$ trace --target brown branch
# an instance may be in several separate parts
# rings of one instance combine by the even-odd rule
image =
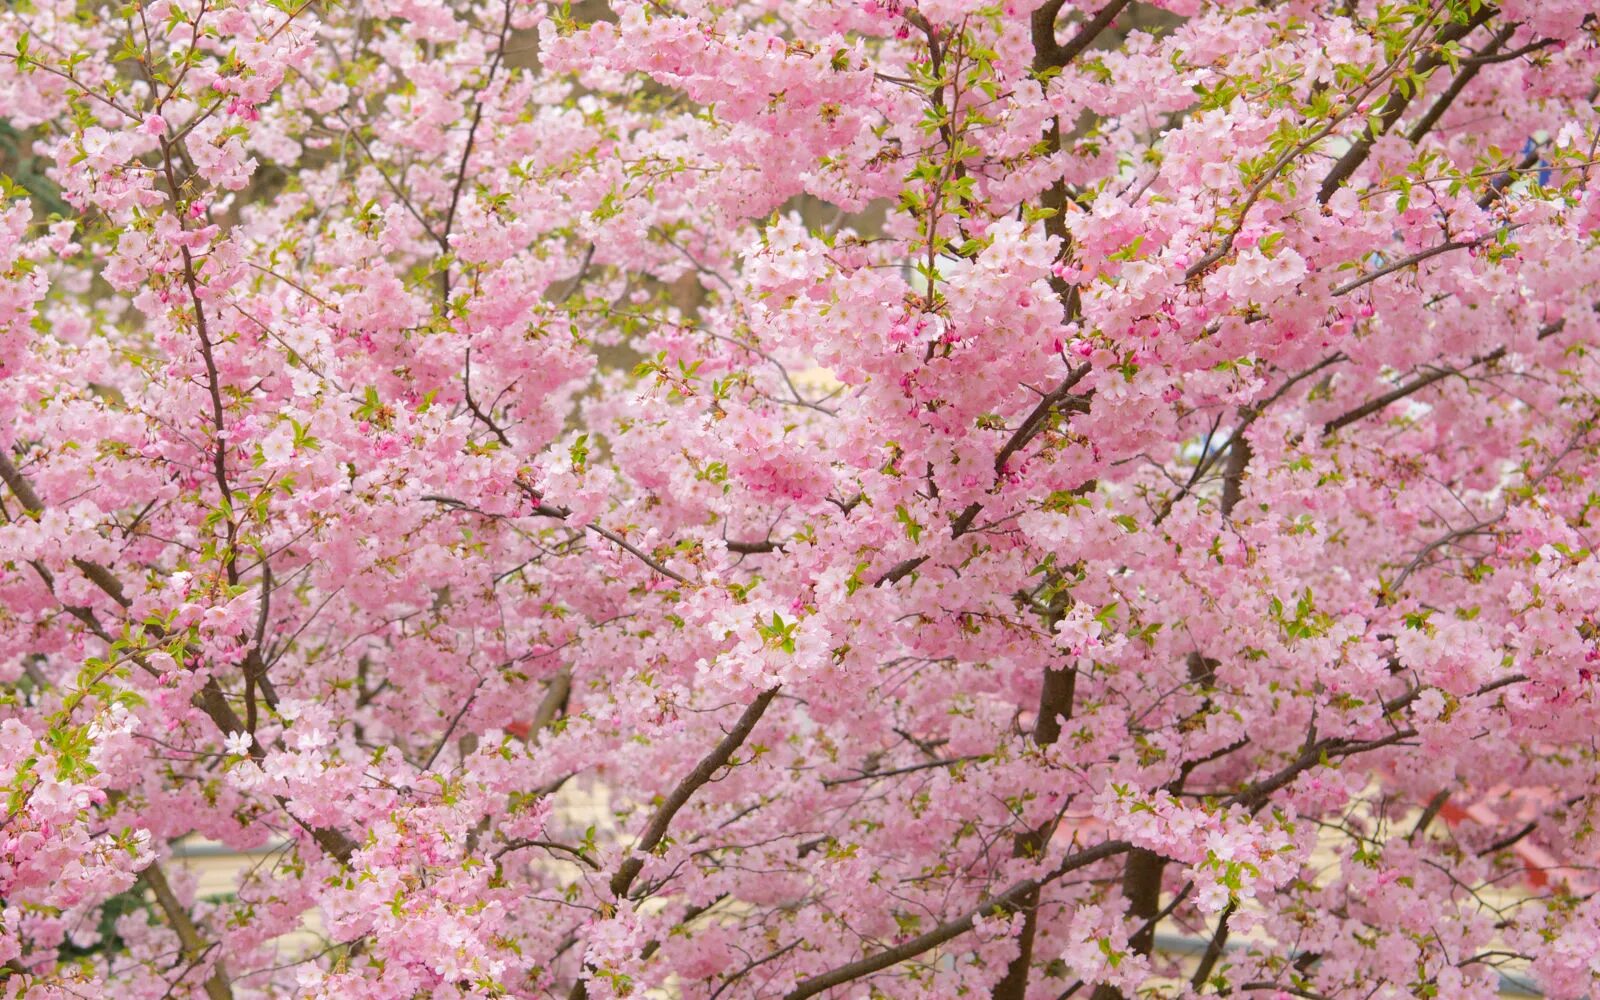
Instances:
[[[1459,540],[1483,533],[1503,519],[1504,513],[1493,518],[1482,520],[1464,528],[1453,530],[1427,544],[1402,570],[1398,577],[1387,588],[1390,593],[1398,594],[1411,575],[1421,568],[1428,556],[1438,550]]]
[[[976,760],[982,759],[981,755],[969,755],[959,757],[938,759],[886,770],[865,772],[844,777],[824,779],[820,783],[825,789],[862,781],[875,780],[942,767],[948,767]]]
[[[657,809],[639,839],[610,880],[609,887],[612,895],[619,900],[625,898],[645,863],[643,856],[653,851],[663,840],[672,821],[697,791],[710,781],[717,771],[724,767],[749,736],[779,691],[776,686],[761,692],[712,751],[703,758],[690,773],[683,778]],[[586,981],[581,974],[569,994],[570,1000],[581,1000],[587,996]]]
[[[1056,42],[1054,31],[1055,19],[1063,5],[1062,0],[1053,0],[1034,12],[1030,25],[1035,49],[1035,67],[1065,67],[1087,50],[1129,4],[1131,0],[1112,0],[1086,22],[1073,38],[1064,44]]]
[[[1030,17],[1030,33],[1035,53],[1034,66],[1036,71],[1044,70],[1053,65],[1059,65],[1052,62],[1054,55],[1061,46],[1055,37],[1055,22],[1064,4],[1064,0],[1047,0],[1044,4],[1033,11]]]
[[[1397,730],[1383,737],[1361,741],[1335,737],[1308,743],[1299,756],[1289,765],[1269,777],[1255,783],[1230,798],[1227,805],[1242,805],[1252,812],[1260,809],[1269,799],[1271,795],[1294,781],[1300,774],[1329,760],[1387,747],[1417,736],[1416,730],[1408,728]]]
[[[903,560],[895,565],[874,583],[875,587],[891,586],[920,567],[929,557],[925,555],[920,555]]]
[[[1477,201],[1478,207],[1486,209],[1502,196],[1505,189],[1515,182],[1518,177],[1537,166],[1543,154],[1540,144],[1535,143],[1513,167],[1493,178],[1490,182],[1486,191]]]
[[[1449,800],[1451,793],[1449,789],[1445,788],[1435,793],[1425,807],[1407,838],[1408,842],[1413,841],[1425,832]]]
[[[784,550],[784,543],[767,540],[756,542],[750,541],[728,540],[725,545],[730,552],[741,554],[763,554]]]
[[[1242,481],[1252,455],[1248,440],[1244,438],[1241,427],[1230,440],[1229,445],[1228,463],[1224,472],[1222,494],[1220,500],[1220,509],[1224,518],[1229,518],[1237,504],[1242,498]]]
[[[595,523],[589,523],[587,528],[632,554],[658,573],[680,584],[689,585],[691,581],[670,569],[618,534]]]
[[[207,945],[188,913],[176,897],[158,863],[153,862],[139,874],[140,880],[148,887],[178,938],[187,957],[197,963],[213,945]],[[224,964],[219,957],[203,986],[208,1000],[232,1000],[233,996]]]
[[[1491,363],[1504,357],[1508,352],[1503,346],[1472,359],[1458,367],[1438,369],[1404,383],[1389,392],[1374,398],[1326,422],[1323,427],[1323,434],[1329,434],[1380,411],[1393,403],[1408,397],[1437,382],[1454,375],[1461,374],[1469,368]],[[1565,328],[1565,320],[1545,324],[1538,330],[1538,340],[1543,340],[1558,333]]]
[[[656,572],[674,581],[687,586],[693,584],[690,580],[674,571],[627,540],[621,535],[596,523],[588,523],[585,527],[633,555]],[[491,514],[460,499],[444,495],[428,494],[418,498],[428,502],[437,503],[454,510],[468,511],[490,519],[499,519],[506,515]],[[564,520],[572,515],[569,508],[537,503],[532,510],[535,515]],[[525,488],[525,492],[531,497],[537,496]],[[744,543],[730,543],[730,548],[734,545]],[[774,544],[775,550],[782,547]]]
[[[1129,854],[1125,865],[1123,879],[1123,894],[1129,902],[1128,915],[1145,918],[1143,924],[1129,939],[1130,952],[1142,956],[1149,956],[1154,946],[1155,929],[1160,919],[1159,898],[1163,875],[1168,862],[1165,857],[1145,849],[1134,849]],[[1124,993],[1116,987],[1102,983],[1091,993],[1091,1000],[1126,1000]]]
[[[1521,228],[1521,223],[1499,229],[1473,240],[1452,240],[1393,261],[1376,270],[1336,287],[1329,292],[1332,297],[1341,297],[1397,271],[1405,269],[1436,256],[1457,250],[1475,248]]]
[[[1482,857],[1494,854],[1512,847],[1536,831],[1539,821],[1534,819],[1518,830],[1496,841],[1484,848],[1476,852],[1476,856]]]
[[[1467,368],[1492,361],[1504,356],[1506,352],[1503,347],[1457,368],[1442,368],[1411,380],[1328,421],[1323,425],[1322,434],[1331,434],[1350,424],[1357,422],[1450,376],[1459,374]]]
[[[572,682],[570,669],[562,668],[551,677],[549,685],[532,718],[529,722],[528,737],[530,741],[564,713],[570,697]]]
[[[565,290],[559,295],[551,296],[551,301],[558,303],[564,303],[572,299],[580,289],[591,268],[596,248],[595,244],[591,242],[588,246],[583,256],[578,269],[571,278],[565,281]]]
[[[1077,673],[1076,666],[1046,663],[1033,730],[1034,743],[1041,747],[1053,745],[1060,737],[1063,720],[1070,720],[1074,708]],[[1025,1000],[1031,969],[1041,890],[1036,888],[1022,900],[1023,922],[1018,934],[1018,953],[1008,965],[1005,976],[996,984],[991,993],[992,1000]],[[1056,827],[1053,820],[1013,837],[1012,857],[1033,858],[1041,855]],[[1064,597],[1053,602],[1045,617],[1050,632],[1058,625],[1070,602]]]
[[[1225,950],[1229,933],[1229,920],[1237,908],[1237,903],[1231,901],[1220,914],[1216,928],[1191,978],[1191,987],[1197,991],[1207,982]]]
[[[1070,369],[1067,375],[1055,389],[1044,395],[996,455],[993,468],[997,477],[1002,476],[1010,458],[1028,445],[1043,428],[1055,407],[1065,402],[1071,408],[1083,412],[1087,410],[1087,400],[1083,397],[1073,395],[1071,390],[1090,372],[1090,366],[1085,364],[1076,370]]]
[[[1482,49],[1477,57],[1461,60],[1462,67],[1450,84],[1411,127],[1406,138],[1414,145],[1421,141],[1459,97],[1488,61],[1511,37],[1518,27],[1513,24],[1505,27]]]
[[[430,770],[462,719],[474,704],[479,690],[482,684],[481,679],[450,721],[445,731],[438,740],[419,770],[426,772]]]
[[[620,898],[625,895],[644,865],[641,855],[653,851],[665,836],[668,828],[679,811],[699,789],[709,782],[716,772],[727,765],[734,752],[745,742],[779,691],[779,687],[772,687],[758,695],[714,749],[677,786],[657,810],[629,857],[613,877],[610,884],[612,894]]]
[[[215,676],[209,676],[200,690],[192,697],[192,703],[211,719],[218,731],[224,734],[245,731],[244,724],[233,709]],[[328,828],[311,826],[294,814],[283,797],[273,796],[296,824],[310,833],[323,850],[343,863],[348,863],[356,847],[355,843],[341,832]],[[31,516],[37,516],[45,509],[40,497],[3,449],[0,449],[0,476]],[[126,608],[130,603],[119,580],[105,566],[81,560],[73,560],[80,570],[118,605]],[[98,637],[109,644],[113,639],[91,609],[62,605]],[[160,641],[169,635],[160,625],[147,622],[143,628]],[[266,751],[259,743],[252,743],[249,755],[259,767]],[[143,656],[135,655],[133,660],[154,677],[161,675]],[[45,569],[43,574],[48,586],[52,580]]]
[[[1071,390],[1090,372],[1091,366],[1087,363],[1077,369],[1069,369],[1069,373],[1055,389],[1045,394],[1003,445],[993,462],[996,478],[1004,475],[1005,467],[1010,458],[1029,444],[1045,426],[1053,410],[1063,404],[1078,412],[1088,412],[1089,396],[1074,395]],[[909,557],[894,565],[874,583],[875,587],[891,586],[913,572],[929,559],[927,555]],[[951,526],[951,538],[958,538],[969,531],[982,507],[981,503],[974,501],[961,511]]]
[[[548,851],[568,854],[595,871],[601,870],[601,864],[580,848],[542,839],[518,839],[506,843],[495,852],[494,858],[498,859],[509,853],[531,847],[537,847]]]
[[[1325,368],[1348,359],[1344,352],[1336,352],[1292,376],[1266,399],[1241,409],[1241,421],[1230,433],[1229,439],[1214,452],[1202,455],[1189,479],[1177,493],[1165,502],[1153,521],[1153,525],[1158,525],[1168,517],[1176,504],[1189,494],[1216,462],[1226,457],[1230,458],[1235,447],[1246,445],[1242,435],[1271,405],[1283,397],[1298,383]],[[1207,436],[1208,444],[1215,432],[1215,425]],[[1225,513],[1231,512],[1230,506]]]
[[[513,444],[503,429],[482,409],[473,396],[470,384],[471,368],[471,350],[469,346],[464,353],[463,386],[464,390],[464,402],[471,414],[482,423],[489,428],[501,445],[509,449],[515,449]]]
[[[1310,991],[1300,987],[1264,981],[1243,983],[1238,989],[1246,992],[1275,991],[1280,992],[1307,1000],[1332,1000],[1323,994]]]
[[[1502,53],[1496,53],[1486,50],[1475,55],[1466,57],[1459,60],[1462,64],[1471,65],[1493,64],[1511,61],[1540,50],[1561,44],[1559,39],[1546,37],[1525,44],[1516,49]],[[1596,15],[1588,15],[1585,20],[1591,23]]]
[[[922,954],[970,931],[977,917],[991,914],[1006,915],[1018,912],[1034,891],[1071,872],[1130,850],[1132,845],[1125,841],[1110,841],[1068,856],[1051,872],[1039,878],[1019,881],[1000,893],[986,898],[956,917],[919,936],[801,981],[783,1000],[805,1000],[833,988],[883,970]]]
[[[437,241],[449,253],[449,241],[460,198],[465,182],[476,135],[482,119],[484,108],[483,94],[491,87],[504,57],[507,38],[510,30],[513,6],[511,0],[505,0],[503,16],[493,57],[487,70],[483,85],[476,89],[473,113],[464,144],[442,229]],[[441,276],[442,298],[447,308],[449,303],[451,287],[449,263],[445,261]]]
[[[214,438],[211,457],[212,471],[222,502],[229,508],[224,521],[226,536],[225,562],[229,585],[238,584],[235,547],[237,530],[232,511],[233,494],[228,479],[225,410],[221,395],[221,375],[214,356],[212,339],[191,251],[185,240],[179,246],[183,269],[183,279],[194,313],[196,333],[207,378],[206,385],[210,401]],[[163,174],[170,194],[174,219],[181,235],[187,231],[181,199],[180,187],[173,164],[173,143],[162,137],[161,146]]]
[[[369,165],[373,167],[390,191],[418,224],[419,227],[431,241],[437,244],[442,252],[449,253],[449,245],[428,223],[409,196],[380,164],[376,155],[352,124],[344,116],[340,110],[334,110],[333,115],[344,127],[348,136],[354,140],[367,157]]]
[[[1325,205],[1367,160],[1376,142],[1394,126],[1418,91],[1420,85],[1413,81],[1404,94],[1398,87],[1389,91],[1378,111],[1377,117],[1340,158],[1326,176],[1318,192],[1317,202]],[[1409,75],[1414,78],[1425,77],[1446,62],[1444,54],[1447,46],[1459,40],[1497,15],[1499,9],[1487,4],[1464,23],[1452,22],[1439,30],[1430,46],[1414,62]]]
[[[1362,89],[1349,96],[1348,107],[1297,144],[1280,154],[1277,158],[1244,194],[1233,211],[1234,221],[1217,245],[1185,269],[1182,280],[1185,284],[1204,274],[1232,252],[1234,243],[1255,205],[1275,181],[1300,157],[1318,145],[1358,111],[1363,100],[1395,72],[1398,62],[1393,60]],[[1409,42],[1404,51],[1412,51]]]

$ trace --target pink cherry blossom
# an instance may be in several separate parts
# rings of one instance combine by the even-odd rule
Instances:
[[[1600,27],[1584,0],[1240,4],[1179,0],[656,2],[139,0],[115,9],[36,0],[0,12],[0,103],[8,178],[0,198],[0,992],[8,998],[906,998],[1491,997],[1509,974],[1560,1000],[1600,993],[1597,512],[1600,309]],[[226,894],[201,885],[180,856],[201,841],[243,857]]]

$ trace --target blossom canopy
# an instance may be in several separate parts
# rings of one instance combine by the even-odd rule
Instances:
[[[12,0],[0,13],[0,988],[4,998],[568,998],[1024,1000],[1234,997],[1486,1000],[1508,981],[1574,1000],[1600,985],[1600,621],[1600,357],[1600,22],[1590,0],[917,0]],[[176,855],[199,839],[246,854],[228,893],[208,896]]]

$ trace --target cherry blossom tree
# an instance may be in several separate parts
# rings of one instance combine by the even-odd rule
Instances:
[[[4,997],[678,998],[1489,998],[1512,971],[1556,999],[1586,996],[1600,979],[1600,667],[1600,491],[1600,28],[1590,0],[1006,0],[584,0],[10,0],[0,23],[0,734],[0,958]],[[186,837],[255,852],[228,895],[205,897],[173,854]]]

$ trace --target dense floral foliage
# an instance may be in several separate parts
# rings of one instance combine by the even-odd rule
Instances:
[[[1097,998],[1232,996],[1489,998],[1508,966],[1555,998],[1581,997],[1599,980],[1600,556],[1591,551],[1600,476],[1599,30],[1590,0],[975,1],[971,0],[588,0],[11,0],[0,15],[0,105],[9,175],[0,217],[0,950],[5,997]],[[199,898],[172,845],[196,836],[263,852],[226,897]],[[1205,946],[1182,962],[1154,943],[1170,932]]]

